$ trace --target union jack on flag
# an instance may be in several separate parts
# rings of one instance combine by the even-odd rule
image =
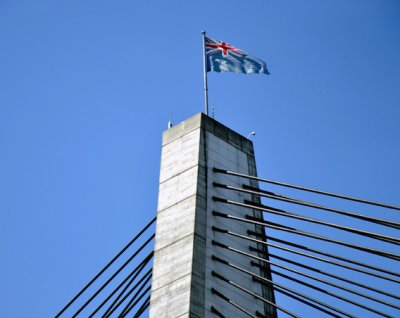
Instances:
[[[249,55],[245,52],[225,42],[222,42],[205,37],[206,60],[207,66],[207,72],[211,71],[220,72],[230,72],[250,74],[251,73],[258,73],[269,74],[267,67],[265,62]]]

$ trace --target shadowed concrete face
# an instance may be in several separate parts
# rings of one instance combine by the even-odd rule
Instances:
[[[242,286],[268,299],[273,299],[273,294],[254,281],[247,275],[234,270],[212,260],[212,254],[223,258],[260,275],[259,270],[251,266],[249,259],[212,245],[214,239],[233,247],[249,252],[249,243],[236,238],[228,237],[211,229],[214,225],[246,235],[247,230],[258,231],[262,230],[252,225],[219,218],[212,215],[212,211],[216,210],[234,215],[242,216],[249,214],[262,218],[261,213],[238,207],[229,206],[213,201],[212,196],[228,198],[240,202],[259,199],[244,193],[237,193],[213,187],[213,182],[217,182],[241,187],[243,183],[254,186],[258,185],[245,179],[214,173],[212,168],[216,167],[256,176],[253,146],[249,140],[203,114],[197,115],[166,131],[163,135],[157,221],[150,313],[150,317],[156,318],[165,317],[215,317],[211,312],[212,305],[229,317],[247,317],[244,313],[212,294],[211,289],[216,289],[253,313],[257,311],[264,313],[266,308],[263,302],[211,276],[212,271],[216,271],[234,280]]]

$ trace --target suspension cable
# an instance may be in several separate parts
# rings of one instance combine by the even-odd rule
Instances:
[[[318,204],[311,202],[305,201],[290,197],[280,195],[266,190],[260,189],[243,184],[243,192],[254,194],[275,200],[277,200],[299,205],[336,213],[359,219],[370,222],[397,229],[400,229],[400,223],[389,220],[367,216],[362,214],[342,210],[328,207]]]
[[[308,222],[318,224],[345,231],[355,234],[371,238],[377,240],[397,245],[400,245],[400,239],[393,237],[366,231],[353,228],[332,223],[319,220],[290,212],[266,206],[261,204],[257,204],[253,202],[245,200],[245,203],[241,203],[236,201],[225,199],[218,197],[213,197],[213,200],[219,202],[247,208],[254,209],[274,214],[280,215],[286,217],[297,219]]]
[[[312,252],[317,254],[326,256],[353,264],[371,269],[398,277],[400,277],[400,273],[392,271],[379,267],[368,264],[340,256],[340,255],[328,253],[320,250],[311,248],[306,246],[291,242],[287,241],[268,235],[262,234],[252,231],[248,231],[248,234],[256,236],[261,237],[265,240],[273,241],[281,243],[304,250]]]
[[[139,293],[145,286],[144,284],[137,292],[134,296],[128,303],[124,309],[122,311],[118,317],[119,318],[121,318],[126,317],[126,316],[140,301],[150,290],[151,289],[151,285],[148,285],[146,289],[139,295]],[[149,280],[151,278],[150,276]]]
[[[400,299],[400,297],[390,293],[359,283],[355,281],[344,278],[315,268],[307,265],[301,264],[297,262],[275,255],[271,253],[266,254],[270,257],[283,260],[284,261],[309,270],[317,272],[324,275],[329,276],[348,283],[370,290],[374,291],[380,294],[384,294],[384,295],[398,299]],[[272,264],[270,265],[275,265],[279,267],[280,265],[270,261],[270,260],[251,254],[235,248],[228,246],[217,241],[213,240],[212,244],[217,246],[234,252],[262,262]],[[264,252],[251,246],[249,246],[249,250],[259,253]],[[388,303],[386,304],[394,308],[400,309],[398,306]]]
[[[73,318],[77,317],[80,312],[101,292],[124,268],[133,260],[135,256],[141,252],[155,236],[155,234],[152,234],[132,256],[112,275],[95,293],[82,305],[72,317]]]
[[[60,317],[84,292],[106,271],[130,246],[156,221],[156,217],[155,217],[123,248],[102,270],[97,274],[95,276],[88,284],[79,291],[76,295],[55,317],[56,318]]]
[[[291,294],[286,296],[290,297],[302,302],[305,302],[309,304],[314,308],[326,313],[332,316],[341,318],[339,315],[333,314],[329,311],[324,308],[328,308],[334,311],[341,313],[340,311],[337,311],[337,309],[327,304],[322,302],[300,293],[282,285],[274,282],[272,280],[266,279],[266,281],[271,283],[274,287],[274,290],[277,291],[279,285],[282,289],[295,294],[296,296]],[[258,260],[262,262],[266,262],[266,260],[262,258],[236,249],[225,245],[225,244],[220,243],[213,240],[213,244],[215,245],[235,252]],[[302,298],[304,298],[313,302],[319,305],[319,306],[312,304]],[[253,279],[255,279],[259,276],[254,274]],[[260,280],[261,283],[266,283]]]
[[[314,304],[297,296],[290,293],[279,288],[278,288],[275,283],[274,288],[274,290],[280,292],[285,295],[303,303],[304,303],[329,315],[334,317],[338,317],[340,318],[341,317],[331,312],[320,306]],[[213,240],[212,243],[217,246],[234,252],[257,260],[266,263],[268,263],[273,264],[270,261],[260,257],[242,251]]]
[[[274,289],[275,291],[287,296],[307,305],[325,313],[333,317],[337,318],[341,318],[341,316],[339,316],[336,314],[329,311],[322,307],[308,301],[290,293],[284,290],[279,288],[280,287],[275,287]]]
[[[143,312],[149,307],[150,303],[150,297],[151,299],[150,294],[146,299],[145,301],[135,314],[133,317],[133,318],[137,318],[140,317]]]
[[[107,318],[111,316],[118,308],[118,307],[122,305],[125,301],[136,289],[139,285],[139,292],[143,289],[147,282],[151,279],[152,275],[152,268],[150,268],[144,275],[128,292],[119,302],[112,307],[108,308],[107,312],[101,317],[103,318]]]
[[[225,245],[225,244],[220,243],[213,240],[213,244],[220,247],[224,248],[249,257],[255,259],[256,259],[262,262],[271,264],[272,265],[277,265],[277,264],[263,258],[236,249]],[[330,315],[336,317],[340,317],[336,315],[319,306],[315,307],[315,305],[309,303],[309,305]],[[316,303],[324,306],[329,308],[328,305],[321,303],[318,301],[314,299],[310,299],[306,296],[302,295],[302,297],[304,297],[315,302]],[[274,286],[274,287],[275,292],[280,284],[275,283],[271,281],[271,282]],[[289,295],[286,295],[300,301],[305,302],[307,302],[304,300],[300,300],[300,297],[293,297]],[[252,275],[254,274],[241,268],[240,270]],[[260,266],[258,264],[256,265],[252,262],[251,262],[253,266]],[[330,308],[331,310],[335,310],[337,308]],[[225,264],[227,262],[225,261],[221,261]],[[282,288],[287,289],[286,287],[281,286]],[[271,280],[266,280],[269,281]]]
[[[313,203],[308,202],[282,196],[272,195],[271,192],[243,185],[245,189],[227,185],[222,184],[213,182],[213,185],[220,188],[224,188],[230,190],[265,197],[290,203],[322,210],[339,214],[358,219],[368,222],[380,225],[397,229],[400,229],[400,223],[388,220],[377,218],[372,217],[357,213],[342,210],[331,208]],[[251,204],[255,205],[252,201],[245,200],[245,203]],[[261,204],[256,204],[263,208],[270,208]],[[274,209],[272,210],[285,212],[285,211]],[[257,191],[253,190],[257,189]],[[396,239],[394,240],[400,241]]]
[[[102,303],[93,311],[89,317],[90,318],[94,317],[95,314],[113,297],[115,293],[117,293],[120,288],[130,279],[130,280],[126,286],[122,293],[127,289],[138,276],[142,271],[151,259],[154,253],[152,250],[145,258],[130,274],[126,277]]]
[[[265,261],[272,265],[304,277],[311,279],[330,286],[343,290],[361,297],[363,297],[373,301],[378,302],[387,306],[389,306],[396,309],[400,309],[400,307],[393,304],[385,301],[357,291],[353,289],[345,287],[317,277],[294,269],[286,266],[269,261]],[[251,261],[251,265],[265,269],[263,266],[253,261]]]
[[[259,225],[266,227],[299,235],[301,235],[328,242],[340,245],[359,250],[372,254],[387,258],[392,259],[399,261],[400,259],[400,255],[398,254],[382,251],[375,249],[367,247],[349,243],[333,239],[305,231],[298,230],[287,226],[285,226],[255,218],[249,215],[246,215],[246,219],[223,213],[215,211],[212,211],[213,215],[230,219],[236,220],[242,222]]]
[[[296,291],[279,283],[274,282],[271,280],[261,276],[253,273],[245,269],[235,265],[232,264],[228,267],[231,267],[255,278],[261,281],[265,284],[270,285],[277,286],[289,291],[300,296],[313,301],[322,305],[322,304],[328,308],[337,312],[347,317],[353,318],[357,318],[356,317],[346,312],[317,300],[306,295]],[[223,281],[229,281],[229,280],[218,274],[216,275],[221,276]],[[214,270],[213,273],[215,273]]]
[[[324,195],[338,198],[357,202],[372,205],[400,211],[400,207],[372,201],[343,195],[337,194],[330,192],[322,191],[310,188],[303,187],[281,182],[279,182],[263,178],[252,176],[217,168],[213,167],[213,171],[217,173],[221,173],[236,176],[268,183],[272,184],[291,188],[309,192],[320,194]]]
[[[296,279],[292,277],[285,275],[285,277],[291,280],[298,282],[298,283],[324,293],[352,304],[369,311],[377,313],[385,317],[392,318],[394,318],[393,317],[360,303],[356,302],[352,300],[326,290]],[[245,273],[251,276],[255,276],[260,279],[264,280],[264,278],[253,273],[245,269],[227,261],[213,255],[213,260],[217,261],[230,267]],[[270,270],[272,271],[270,272],[278,275],[283,276],[284,274],[278,272],[274,270]]]
[[[269,304],[287,314],[292,317],[296,318],[300,318],[300,317],[289,311],[277,305],[269,300],[264,298],[249,290],[226,278],[214,271],[212,271],[212,276],[213,276],[237,288],[243,291],[248,294],[249,294],[262,301]]]
[[[271,270],[271,274],[272,273],[290,280],[298,283],[299,284],[306,286],[310,288],[318,291],[336,298],[352,304],[359,307],[364,309],[378,314],[381,316],[389,318],[394,318],[394,317],[377,310],[374,309],[365,305],[339,295],[311,284],[309,284],[301,280],[299,280],[295,278],[282,273],[275,270]]]
[[[379,289],[373,288],[375,287],[365,285],[356,281],[352,280],[324,271],[321,270],[311,266],[302,264],[298,262],[270,253],[267,256],[277,259],[284,261],[284,262],[292,264],[321,274],[327,276],[358,286],[368,290],[371,291],[400,300],[400,296],[395,295]],[[384,303],[395,308],[400,309],[400,307],[392,304],[386,303]]]
[[[137,318],[141,316],[141,314],[143,314],[146,309],[150,306],[150,295],[149,295],[140,307],[133,317],[133,318]]]
[[[215,314],[217,316],[221,318],[225,318],[226,317],[213,306],[211,306],[211,312]]]
[[[314,256],[314,255],[309,254],[300,252],[296,250],[290,249],[279,245],[267,243],[265,241],[265,245],[292,253],[303,256],[305,257],[314,259],[327,263],[340,267],[348,269],[355,271],[372,276],[399,284],[400,280],[389,277],[355,267],[340,263],[327,259]],[[250,247],[250,250],[267,255],[269,254],[267,252],[266,254],[263,250],[257,249],[253,248],[255,247]]]
[[[122,290],[113,301],[104,313],[102,317],[106,317],[109,313],[116,305],[118,302],[124,295],[128,289],[133,283],[135,281],[136,277],[132,277],[130,280]],[[140,279],[132,288],[134,291],[147,276],[152,274],[152,268],[150,268]],[[145,264],[140,270],[140,272],[145,268]]]
[[[305,253],[285,247],[275,244],[267,242],[266,241],[257,239],[239,234],[225,229],[221,229],[214,226],[212,228],[213,230],[250,241],[275,248],[303,256],[309,258],[316,259],[316,260],[331,264],[348,269],[366,274],[372,276],[397,283],[400,283],[400,280],[387,276],[368,271],[363,269],[344,264],[339,263],[331,260],[315,256],[311,254]],[[248,231],[250,235],[251,233],[253,231]]]
[[[257,318],[256,316],[251,313],[246,309],[242,307],[235,302],[230,299],[215,289],[213,287],[211,290],[212,294],[216,295],[217,296],[230,304],[244,313],[248,316],[250,317]]]

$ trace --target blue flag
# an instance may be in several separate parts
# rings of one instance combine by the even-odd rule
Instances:
[[[258,73],[269,74],[265,62],[257,58],[250,56],[245,52],[230,45],[225,42],[221,42],[205,37],[205,43],[207,62],[207,72],[211,71],[220,72],[230,72],[250,74],[251,73]]]

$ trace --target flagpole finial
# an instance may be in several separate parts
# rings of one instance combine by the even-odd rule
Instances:
[[[206,31],[204,30],[202,30],[202,34],[205,35],[206,33]]]

